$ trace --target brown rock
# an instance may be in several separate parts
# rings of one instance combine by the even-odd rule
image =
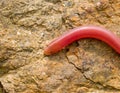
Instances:
[[[96,25],[105,27],[120,37],[120,0],[0,0],[0,73],[0,93],[120,93],[120,55],[115,52],[112,48],[103,42],[98,40],[93,39],[89,39],[79,40],[73,43],[55,55],[47,56],[43,55],[43,50],[51,40],[72,28],[77,27],[83,25]]]

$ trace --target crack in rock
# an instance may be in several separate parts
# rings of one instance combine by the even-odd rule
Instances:
[[[68,55],[65,55],[67,60],[68,60],[68,62],[74,66],[77,70],[81,72],[86,80],[88,80],[94,84],[96,84],[100,86],[104,89],[112,90],[116,91],[120,91],[120,89],[114,87],[109,85],[104,85],[99,82],[96,82],[88,77],[84,74],[84,70],[83,70],[75,65],[72,61],[71,63],[69,59],[67,56]]]

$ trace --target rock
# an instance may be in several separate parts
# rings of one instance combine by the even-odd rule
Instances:
[[[69,29],[83,25],[96,25],[105,27],[120,37],[120,26],[119,28],[120,20],[120,11],[119,13],[120,6],[119,0],[58,0],[0,0],[0,93],[119,93],[120,89],[120,64],[119,66],[120,60],[120,55],[115,52],[112,48],[103,42],[93,39],[86,39],[78,40],[54,55],[49,56],[45,56],[43,52],[45,47],[55,38],[68,31]]]

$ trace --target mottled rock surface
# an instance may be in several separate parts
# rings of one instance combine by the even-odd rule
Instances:
[[[120,37],[120,0],[0,0],[0,93],[120,93],[120,54],[116,53],[112,48],[105,43],[101,41],[93,39],[83,39],[73,43],[55,55],[47,56],[43,55],[43,50],[47,45],[50,41],[59,36],[70,29],[80,26],[85,25],[95,25],[107,28],[108,29],[115,34]]]

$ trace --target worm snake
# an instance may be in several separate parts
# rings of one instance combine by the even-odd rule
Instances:
[[[107,29],[96,26],[82,26],[71,30],[57,38],[50,43],[44,50],[44,54],[46,55],[50,55],[56,53],[71,43],[77,40],[84,38],[94,38],[102,41],[106,43],[111,46],[114,50],[120,54],[120,38],[115,35],[115,34],[108,30]]]

